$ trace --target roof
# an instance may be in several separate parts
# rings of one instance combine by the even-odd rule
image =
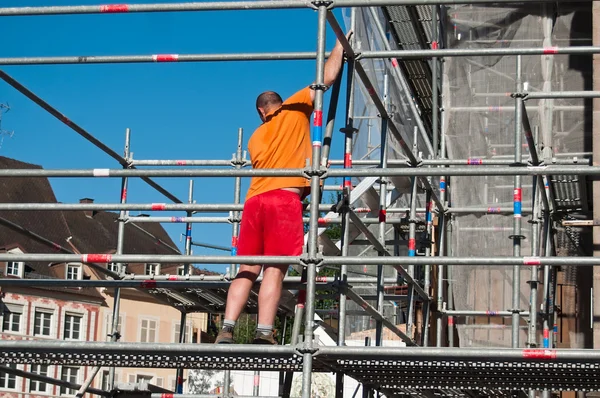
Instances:
[[[0,248],[8,250],[18,245],[24,252],[35,253],[48,253],[51,249],[51,243],[45,243],[31,236],[27,231],[38,235],[49,241],[62,246],[66,246],[66,240],[71,234],[62,212],[58,211],[0,211]],[[57,201],[48,179],[40,177],[2,177],[0,181],[0,203],[56,203]],[[49,278],[64,277],[58,274],[45,262],[32,263],[26,263],[25,278]],[[0,169],[42,169],[40,166],[0,156]],[[60,291],[97,298],[103,298],[95,289],[76,289],[62,288]]]

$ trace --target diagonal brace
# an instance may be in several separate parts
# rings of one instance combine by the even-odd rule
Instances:
[[[365,236],[378,252],[382,253],[385,256],[392,256],[389,252],[373,234],[357,215],[350,209],[348,209],[349,215],[353,223]],[[408,273],[402,266],[394,265],[394,267],[402,276],[408,284],[414,287],[415,292],[425,301],[429,301],[430,299],[426,292],[423,289]]]
[[[359,295],[350,288],[347,287],[344,289],[347,296],[353,301],[360,306],[370,315],[376,320],[379,321],[394,333],[400,337],[408,346],[416,346],[417,344],[391,322],[388,320],[372,306]]]

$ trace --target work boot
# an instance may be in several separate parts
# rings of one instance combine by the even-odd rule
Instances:
[[[278,344],[276,340],[275,339],[275,331],[271,331],[271,332],[266,334],[259,332],[257,332],[253,341],[253,344],[270,345],[276,345]]]
[[[220,330],[220,331],[215,341],[215,344],[232,344],[234,343],[233,336],[233,328],[225,326]]]

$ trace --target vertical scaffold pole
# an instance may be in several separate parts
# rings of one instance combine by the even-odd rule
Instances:
[[[439,62],[437,57],[433,57],[431,65],[432,73],[432,124],[433,146],[434,152],[433,156],[437,158],[439,137],[438,132],[439,128],[438,117],[439,108],[438,101],[438,62]],[[431,49],[437,49],[439,40],[438,37],[438,5],[432,5],[432,36]]]
[[[119,319],[121,290],[117,287],[115,290],[113,310],[111,330],[111,341],[118,341],[120,338],[120,326]],[[129,215],[129,211],[121,210],[119,217],[117,240],[116,254],[122,254],[124,242],[125,218]],[[130,143],[131,131],[127,127],[126,132],[124,154],[125,161],[130,161]],[[121,196],[120,203],[125,204],[127,200],[128,177],[123,177],[121,185]],[[109,380],[108,385],[111,390],[114,390],[115,372],[115,367],[111,367],[109,371]],[[116,263],[117,271],[120,275],[124,274],[123,263]]]
[[[231,252],[232,256],[237,256],[238,241],[240,225],[240,212],[236,210],[233,214],[232,231],[232,237]],[[242,148],[243,144],[243,128],[238,128],[238,138],[237,149],[236,151],[234,165],[236,169],[241,169],[244,159],[242,158],[243,152]],[[241,203],[241,177],[235,177],[234,190],[234,204],[237,205]],[[236,264],[231,264],[231,277],[234,278],[237,273]]]
[[[386,248],[386,223],[387,201],[387,181],[385,177],[380,177],[380,190],[379,194],[380,198],[379,209],[379,240],[382,246]],[[382,117],[381,126],[380,153],[380,169],[387,169],[388,146],[387,143],[387,119]],[[377,309],[380,314],[384,315],[384,269],[383,265],[377,265]],[[377,319],[376,326],[376,346],[381,346],[383,343],[382,339],[383,327],[383,322]],[[387,111],[389,98],[388,94],[389,86],[389,77],[387,71],[384,76],[384,96],[383,101]],[[378,256],[383,256],[385,253],[379,253]]]
[[[530,292],[529,320],[528,339],[527,344],[529,348],[537,348],[537,329],[538,277],[539,267],[535,265],[531,267]],[[545,195],[544,191],[540,193],[535,180],[541,176],[534,176],[533,191],[534,189],[533,201],[532,218],[531,222],[532,226],[531,255],[535,257],[539,256],[539,244],[540,222],[540,209],[541,195]],[[536,398],[536,391],[532,389],[529,392],[529,398]],[[531,150],[535,150],[533,147]]]
[[[192,236],[192,223],[187,222],[186,227],[185,256],[191,256]],[[186,329],[187,315],[185,311],[181,311],[179,342],[181,344],[185,343],[186,339]],[[183,394],[184,372],[184,368],[177,368],[176,377],[176,394]],[[189,182],[188,203],[193,204],[193,188],[194,184],[192,179]],[[190,263],[184,263],[184,272],[187,276],[190,272]],[[192,217],[192,212],[186,212],[187,217]]]
[[[307,281],[305,319],[302,390],[302,398],[310,398],[312,394],[311,386],[313,346],[313,336],[316,275],[316,264],[313,260],[317,258],[318,250],[318,228],[320,179],[319,175],[322,140],[322,119],[324,83],[325,42],[327,15],[327,4],[318,3],[318,21],[317,44],[315,92],[312,139],[313,148],[311,169],[313,173],[311,177],[311,191],[310,214],[308,241],[308,256],[309,260],[307,266]]]
[[[427,190],[426,199],[426,237],[427,241],[425,249],[425,256],[428,257],[432,255],[431,245],[432,223],[432,209],[434,208],[434,204],[431,198],[431,192]],[[431,301],[427,301],[423,303],[423,317],[422,340],[422,346],[426,348],[429,344],[429,329]],[[430,290],[431,286],[431,265],[425,266],[424,283],[424,291],[429,295],[431,294]]]
[[[409,224],[408,255],[410,257],[416,257],[416,210],[418,187],[418,179],[415,177],[411,177],[411,195],[410,199]],[[408,290],[408,309],[406,331],[408,337],[413,338],[413,330],[415,311],[415,302],[414,298],[415,294],[414,285],[411,284]],[[417,128],[415,127],[413,143],[413,151],[416,155],[418,153],[417,140]],[[408,266],[408,273],[412,279],[414,278],[415,272],[415,266],[412,264]]]
[[[345,127],[340,130],[344,133],[344,169],[348,169],[352,168],[352,150],[353,136],[356,130],[353,123],[354,113],[354,91],[355,87],[354,70],[354,60],[349,59],[347,65],[346,104],[346,120]],[[350,196],[352,189],[352,181],[350,177],[344,177],[343,182],[343,201],[344,201],[341,230],[342,234],[341,249],[341,257],[348,256],[349,240],[350,222],[348,209],[345,207],[350,205]],[[346,309],[347,305],[347,298],[343,288],[339,294],[338,317],[338,337],[337,346],[345,346]],[[336,398],[343,398],[344,394],[344,374],[338,371],[336,374]],[[342,284],[346,284],[347,278],[348,266],[345,264],[340,265],[340,280]],[[351,30],[354,31],[356,19],[356,9],[351,7],[350,14],[350,22]]]
[[[515,176],[513,197],[514,205],[514,226],[512,238],[513,240],[513,254],[516,258],[521,256],[521,243],[522,193],[521,176]],[[512,334],[511,339],[513,348],[519,347],[519,330],[520,316],[519,312],[520,302],[520,266],[516,264],[513,268],[512,299]],[[523,98],[518,95],[515,100],[515,134],[514,139],[515,153],[514,160],[515,164],[521,164],[522,158],[522,106]],[[521,93],[522,87],[522,59],[519,54],[516,59],[516,91]]]
[[[237,255],[238,242],[240,223],[239,221],[240,217],[240,212],[238,211],[233,212],[232,232],[231,253],[233,257]],[[243,146],[243,129],[239,127],[237,145],[234,161],[234,167],[241,170],[244,159],[242,158],[243,152],[242,148]],[[235,177],[234,188],[234,204],[240,204],[241,200],[241,177]],[[230,395],[229,387],[231,378],[230,370],[224,370],[224,384],[226,393],[226,397]],[[237,264],[230,264],[230,277],[235,278],[237,271]],[[260,378],[260,374],[255,370],[254,379]]]
[[[446,214],[438,214],[438,227],[439,231],[438,246],[438,256],[445,256],[446,224]],[[443,305],[444,273],[445,268],[444,265],[438,265],[437,286],[437,307],[438,311],[442,309]],[[445,121],[444,123],[445,113],[441,111],[441,127],[442,125],[440,141],[440,159],[446,159],[446,152]],[[436,321],[436,347],[442,347],[442,341],[443,315],[439,312]],[[440,200],[445,206],[446,200],[446,177],[442,176],[441,175],[439,184]]]

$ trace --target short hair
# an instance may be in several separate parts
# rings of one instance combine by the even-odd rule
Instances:
[[[266,91],[268,92],[264,92],[257,97],[256,104],[256,109],[261,108],[265,109],[272,106],[276,106],[281,105],[283,101],[280,95],[275,92],[271,91]]]

